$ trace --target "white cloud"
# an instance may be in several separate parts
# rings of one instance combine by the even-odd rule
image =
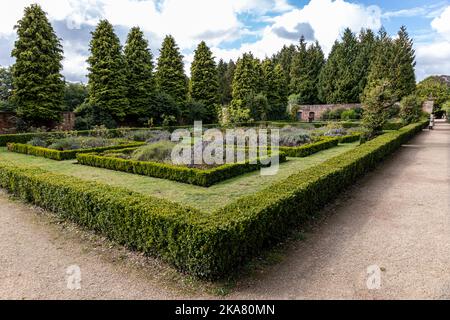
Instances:
[[[450,75],[450,42],[446,41],[439,41],[432,43],[422,43],[416,45],[416,52],[417,62],[416,71],[417,77],[419,81],[430,75]]]
[[[278,51],[284,44],[297,43],[298,40],[287,39],[279,37],[274,31],[280,28],[294,32],[299,23],[305,23],[310,25],[314,31],[315,37],[320,43],[324,49],[325,53],[329,53],[334,42],[340,35],[343,30],[348,27],[355,32],[359,31],[363,28],[377,29],[381,27],[381,9],[376,6],[371,6],[367,7],[363,5],[347,2],[343,0],[311,0],[309,4],[300,9],[294,9],[270,19],[272,24],[264,29],[260,40],[253,43],[245,43],[238,49],[222,50],[218,48],[214,48],[215,55],[227,59],[232,58],[234,59],[244,52],[248,51],[252,51],[257,57],[262,58],[269,56]],[[298,39],[302,36],[299,34]]]
[[[431,24],[432,28],[438,32],[441,35],[447,39],[450,40],[450,22],[449,24],[450,18],[450,6],[448,6],[441,14],[441,15],[437,17],[433,20]]]

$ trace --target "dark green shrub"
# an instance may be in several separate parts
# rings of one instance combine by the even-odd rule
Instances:
[[[318,152],[328,149],[332,148],[338,145],[340,139],[336,138],[329,138],[327,137],[317,142],[305,145],[298,147],[280,147],[279,150],[284,153],[289,157],[306,157]]]

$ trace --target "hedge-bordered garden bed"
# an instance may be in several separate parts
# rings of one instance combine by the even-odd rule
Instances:
[[[255,171],[265,166],[259,160],[255,163],[251,163],[251,161],[247,161],[240,163],[226,164],[210,169],[205,170],[155,162],[141,161],[123,159],[112,157],[108,157],[93,153],[79,153],[76,158],[80,164],[85,165],[113,170],[159,178],[206,187],[213,185],[220,182],[240,175],[245,173]],[[279,156],[280,163],[287,161],[286,156],[282,151],[274,156]]]
[[[289,230],[314,214],[328,202],[339,195],[341,191],[353,183],[420,131],[426,122],[407,126],[395,132],[390,132],[376,138],[352,150],[309,169],[299,172],[252,195],[246,196],[214,212],[205,212],[170,202],[156,197],[146,196],[123,189],[28,167],[18,167],[11,163],[0,162],[0,186],[8,190],[22,199],[35,204],[104,234],[120,243],[152,255],[160,257],[180,270],[202,278],[217,278],[228,274],[269,244],[285,237]]]
[[[37,147],[26,144],[12,143],[7,143],[8,151],[42,157],[60,161],[66,160],[75,159],[77,154],[82,153],[86,153],[99,152],[118,149],[121,149],[129,147],[137,147],[142,145],[146,143],[140,142],[134,142],[120,145],[103,147],[85,149],[65,150],[63,151],[40,147]]]

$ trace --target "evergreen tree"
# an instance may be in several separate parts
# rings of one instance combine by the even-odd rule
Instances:
[[[89,94],[89,103],[91,104],[95,114],[95,122],[98,124],[104,124],[108,121],[108,126],[112,126],[114,122],[122,121],[129,110],[129,102],[127,98],[127,71],[119,39],[115,33],[112,25],[106,20],[101,20],[92,34],[92,39],[90,43],[90,50],[91,54],[88,59],[89,67],[89,72],[88,76],[89,80],[88,86]]]
[[[338,67],[338,53],[340,45],[338,41],[335,41],[327,60],[321,71],[319,75],[319,100],[320,100],[326,103],[331,103],[334,99],[334,94],[337,90],[337,80],[339,76]]]
[[[356,62],[355,63],[355,73],[359,81],[358,90],[360,94],[362,94],[367,84],[368,79],[368,75],[370,71],[370,64],[373,59],[376,46],[376,42],[375,35],[373,31],[369,29],[362,29],[359,38],[359,50]]]
[[[413,42],[409,36],[405,26],[402,26],[398,33],[398,37],[393,41],[394,61],[393,84],[395,93],[398,99],[411,95],[415,90],[416,86],[415,69],[415,52],[413,48]]]
[[[278,53],[274,55],[273,60],[275,64],[280,64],[283,70],[283,71],[285,78],[285,82],[289,85],[291,82],[291,78],[290,78],[292,62],[297,50],[296,46],[294,45],[287,46],[285,45]]]
[[[357,65],[360,47],[357,39],[354,33],[348,27],[344,32],[341,42],[336,41],[334,45],[327,61],[319,77],[319,95],[321,100],[327,103],[354,103],[359,102],[361,93],[359,84],[360,78],[358,75]]]
[[[366,90],[368,90],[367,87],[372,88],[378,83],[385,81],[389,82],[392,87],[395,80],[393,75],[394,73],[393,60],[394,62],[394,47],[392,39],[389,36],[384,28],[381,28],[377,36],[375,46],[375,51],[370,65],[368,77],[367,82]],[[396,94],[393,91],[392,94]]]
[[[13,79],[14,89],[12,98],[17,107],[18,115],[30,124],[39,126],[43,125],[51,126],[60,119],[60,114],[62,110],[64,90],[64,81],[61,74],[63,54],[63,50],[60,41],[48,20],[46,14],[39,5],[33,4],[25,9],[23,17],[15,27],[17,31],[17,39],[11,55],[16,58],[13,68]]]
[[[148,41],[144,38],[144,34],[138,27],[134,27],[129,32],[124,52],[127,69],[127,95],[130,105],[129,111],[127,113],[128,118],[135,121],[139,118],[145,118],[152,114],[151,108],[152,106],[155,93],[155,84],[153,72],[154,67],[153,60],[153,56],[149,48]]]
[[[325,62],[324,54],[318,42],[316,42],[308,48],[306,47],[306,43],[303,37],[302,37],[296,54],[293,59],[291,69],[291,76],[290,93],[298,95],[298,103],[303,104],[315,104],[320,103],[318,88],[319,76]]]
[[[218,76],[214,59],[211,51],[208,47],[205,42],[202,41],[198,46],[194,54],[194,59],[191,66],[191,78],[190,95],[193,100],[201,103],[206,107],[207,111],[206,117],[204,120],[208,122],[214,122],[216,119],[216,112],[215,108],[219,101],[218,91],[219,89],[218,80]]]
[[[285,77],[282,68],[279,64],[275,65],[271,59],[265,59],[262,64],[262,68],[264,77],[265,89],[265,94],[269,107],[266,113],[266,118],[270,120],[274,120],[283,119],[285,116],[287,104],[287,98],[288,94],[287,87],[285,81]]]
[[[183,57],[180,52],[178,46],[177,46],[173,37],[168,34],[163,41],[158,60],[156,76],[156,82],[158,90],[169,95],[181,106],[186,101],[188,92],[187,78],[184,71]]]
[[[232,83],[236,66],[233,60],[231,60],[227,63],[220,59],[217,69],[218,73],[219,85],[219,100],[222,105],[227,105],[231,103],[232,97]]]
[[[232,85],[232,92],[233,100],[243,100],[249,96],[255,95],[263,91],[262,70],[260,65],[259,60],[255,59],[252,53],[244,53],[242,57],[238,59]]]

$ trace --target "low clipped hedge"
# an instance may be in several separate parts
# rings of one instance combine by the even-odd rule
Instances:
[[[354,134],[345,136],[339,138],[339,143],[351,143],[355,142],[360,141],[361,137],[361,134],[359,133]]]
[[[109,186],[72,177],[47,172],[36,168],[22,167],[0,160],[0,186],[24,200],[49,210],[89,228],[102,233],[112,239],[131,248],[159,257],[172,264],[181,271],[203,278],[217,278],[227,275],[268,245],[284,238],[291,229],[316,214],[319,209],[375,166],[421,130],[426,123],[419,123],[402,128],[398,131],[386,133],[348,152],[306,170],[299,172],[252,195],[245,196],[230,204],[213,212],[205,212],[170,202],[166,200],[137,193],[121,188]]]
[[[211,169],[205,170],[154,162],[130,160],[111,157],[107,157],[93,153],[85,154],[78,153],[77,158],[79,164],[119,171],[175,181],[204,187],[208,187],[222,181],[241,175],[245,173],[254,171],[264,167],[260,162],[253,164],[248,161],[242,163],[226,164]],[[286,155],[281,152],[273,157],[278,156],[280,163],[286,161]]]
[[[37,147],[26,144],[10,143],[7,145],[8,151],[30,155],[37,156],[59,161],[75,159],[77,154],[82,153],[87,153],[107,151],[108,150],[121,149],[129,147],[137,147],[142,145],[146,143],[140,142],[133,142],[135,143],[125,144],[114,146],[103,147],[84,149],[68,150],[62,151],[46,148],[41,147]]]
[[[335,147],[339,144],[339,138],[324,138],[317,142],[304,145],[297,147],[279,147],[279,150],[284,153],[289,157],[306,157],[321,151]]]

